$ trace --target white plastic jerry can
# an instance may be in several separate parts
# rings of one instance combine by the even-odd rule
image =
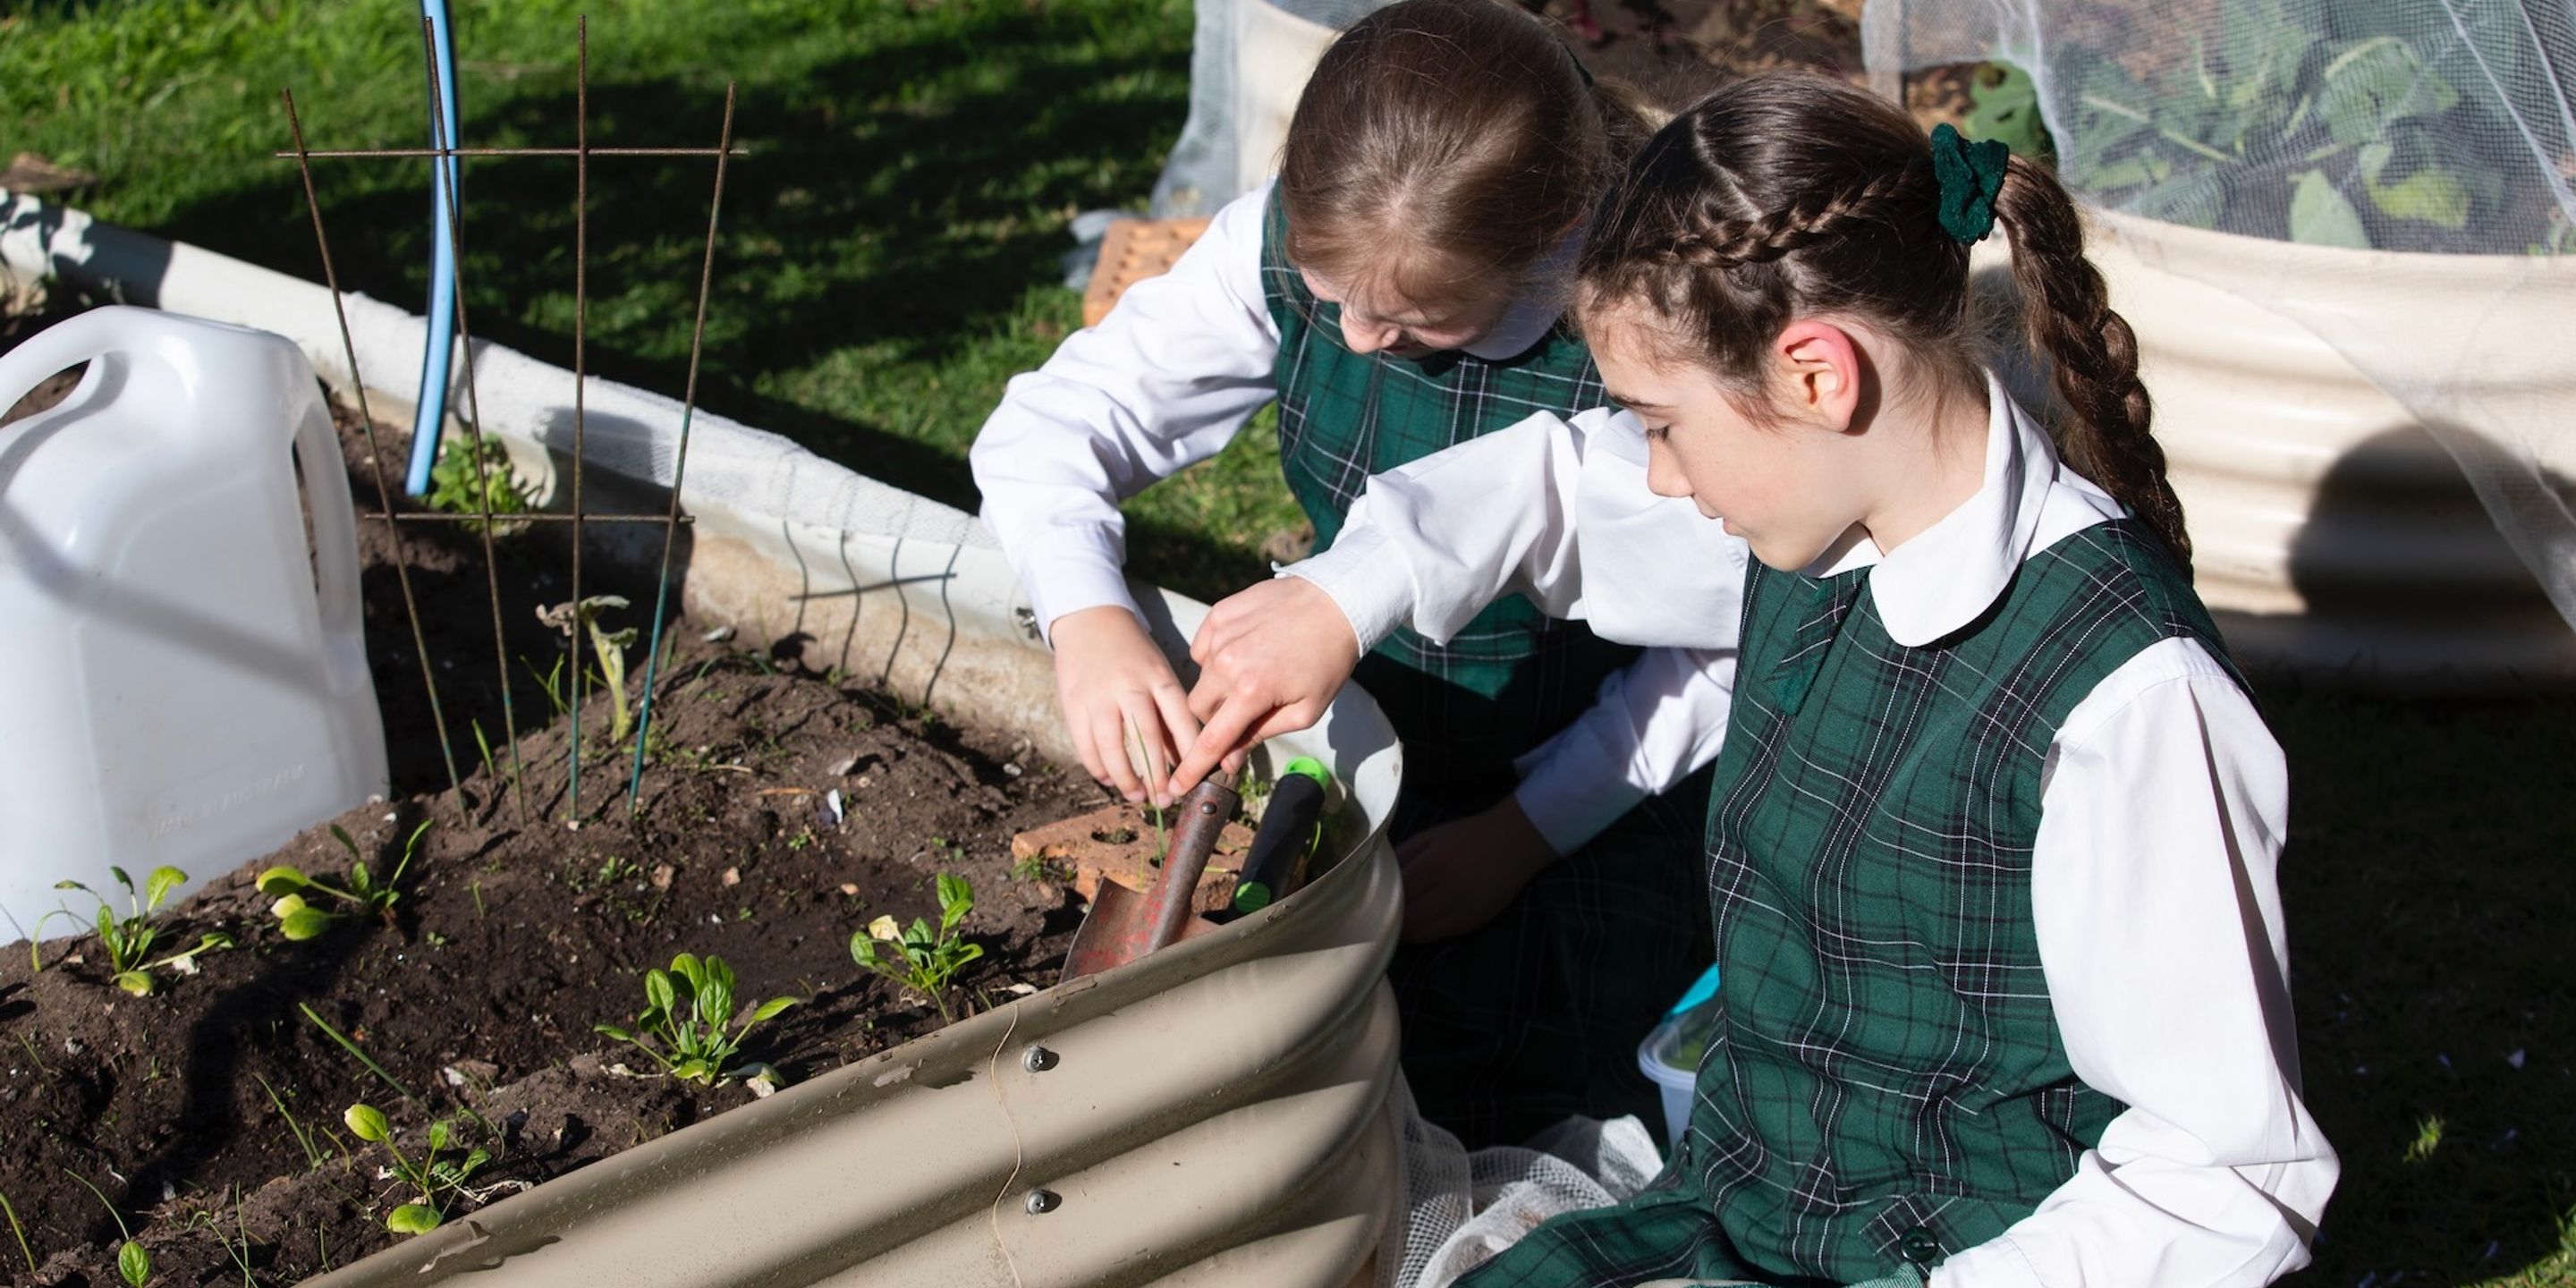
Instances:
[[[186,870],[192,889],[387,788],[382,726],[364,653],[354,519],[339,447],[312,368],[293,343],[274,335],[140,308],[109,306],[67,319],[0,356],[0,411],[57,371],[89,363],[74,392],[56,407],[0,429],[0,904],[23,934],[64,901],[57,881],[79,880],[126,908],[108,867],[140,876],[163,863]],[[296,476],[298,460],[313,533],[308,547]],[[69,905],[86,923],[90,902],[75,895]]]

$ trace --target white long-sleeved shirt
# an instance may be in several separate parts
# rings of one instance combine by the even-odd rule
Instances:
[[[2250,701],[2197,641],[2170,638],[2141,651],[2077,703],[2047,751],[2032,865],[2032,918],[2055,1016],[2076,1075],[2126,1105],[2071,1179],[1997,1239],[1952,1255],[1930,1277],[1934,1288],[2256,1288],[2302,1266],[2340,1165],[2302,1103],[2276,869],[2287,816],[2286,763]],[[1565,422],[1543,416],[1375,478],[1332,550],[1286,570],[1327,590],[1366,642],[1403,623],[1437,639],[1494,594],[1517,590],[1615,640],[1681,645],[1734,637],[1715,628],[1740,612],[1742,543],[1711,536],[1686,546],[1642,503],[1644,440],[1632,415],[1599,409]],[[2045,433],[1993,381],[1984,484],[1965,505],[1890,553],[1858,536],[1811,575],[1869,568],[1868,590],[1896,642],[1921,647],[1970,623],[2001,595],[2021,561],[2125,513],[2113,499],[2063,465]]]
[[[1039,370],[1015,376],[969,452],[986,522],[1004,549],[1044,631],[1068,613],[1109,604],[1138,611],[1123,578],[1124,528],[1119,501],[1219,451],[1273,394],[1279,339],[1261,284],[1262,224],[1271,189],[1267,184],[1227,205],[1168,273],[1133,284],[1103,323],[1070,336]],[[1603,682],[1594,706],[1554,738],[1522,757],[1516,798],[1536,829],[1560,854],[1571,853],[1648,795],[1664,790],[1712,757],[1730,696],[1733,658],[1730,646],[1653,651]],[[1555,309],[1525,301],[1467,351],[1485,358],[1509,357],[1529,349],[1556,321]]]

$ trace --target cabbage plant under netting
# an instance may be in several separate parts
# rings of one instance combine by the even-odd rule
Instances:
[[[1872,68],[2002,58],[2031,72],[2066,181],[2102,207],[2236,234],[2322,245],[2457,254],[2558,254],[2576,250],[2576,169],[2569,87],[2576,70],[2576,3],[2451,0],[2167,0],[2120,4],[2071,0],[1878,0],[1863,21]]]
[[[2309,328],[2421,422],[2455,456],[2506,537],[2570,623],[2576,623],[2576,533],[2567,480],[2576,476],[2576,432],[2567,398],[2576,368],[2557,332],[2576,307],[2576,0],[1873,0],[1863,18],[1865,55],[1874,76],[1954,62],[1996,59],[2027,69],[2065,181],[2089,205],[2137,218],[2116,224],[2155,266],[2218,285]],[[2177,227],[2302,244],[2271,259],[2199,255]]]

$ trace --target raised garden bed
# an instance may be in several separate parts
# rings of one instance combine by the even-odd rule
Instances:
[[[601,1022],[631,1027],[645,1004],[644,972],[684,952],[722,957],[738,976],[742,1008],[782,995],[800,1002],[752,1031],[742,1052],[798,1082],[942,1026],[940,1006],[853,963],[848,939],[877,916],[938,919],[936,874],[965,877],[977,901],[959,931],[984,950],[940,1001],[960,1014],[1052,982],[1081,907],[1054,867],[1012,858],[1011,836],[1097,804],[1097,789],[1047,768],[1013,735],[958,728],[841,675],[820,675],[675,620],[655,697],[652,755],[631,817],[624,794],[630,748],[610,745],[608,700],[595,684],[584,708],[580,827],[566,826],[566,724],[543,682],[566,647],[535,610],[570,598],[562,542],[526,533],[500,538],[497,560],[525,813],[510,786],[481,541],[449,525],[406,525],[407,557],[465,786],[449,791],[382,523],[362,523],[369,652],[388,736],[395,797],[336,820],[381,880],[425,823],[389,921],[343,918],[304,943],[287,940],[256,879],[275,862],[336,880],[352,859],[327,826],[221,878],[160,917],[174,947],[220,930],[239,946],[202,955],[196,975],[157,974],[149,997],[111,987],[95,935],[44,944],[37,971],[23,942],[0,951],[0,1179],[44,1285],[116,1284],[120,1218],[151,1257],[154,1283],[291,1283],[387,1245],[386,1214],[417,1196],[379,1173],[389,1153],[354,1136],[342,1113],[359,1101],[384,1109],[404,1157],[420,1161],[431,1121],[453,1120],[450,1160],[472,1145],[491,1155],[445,1203],[453,1215],[752,1100],[742,1080],[706,1087],[660,1075],[642,1053],[593,1031]],[[362,511],[375,497],[363,443],[344,413],[343,435]],[[625,593],[637,626],[651,598],[591,564],[584,593]],[[13,1274],[27,1270],[14,1238],[0,1252]],[[378,450],[399,453],[399,434],[379,428]]]

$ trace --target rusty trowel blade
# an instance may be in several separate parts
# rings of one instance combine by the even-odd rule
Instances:
[[[1240,803],[1229,775],[1213,775],[1199,784],[1176,808],[1177,827],[1152,893],[1139,895],[1103,879],[1070,949],[1061,979],[1070,980],[1131,962],[1183,938],[1193,929],[1192,903],[1197,884],[1222,829]]]
[[[1114,881],[1102,881],[1068,951],[1061,979],[1070,980],[1109,969],[1130,959],[1126,954],[1143,900]]]

